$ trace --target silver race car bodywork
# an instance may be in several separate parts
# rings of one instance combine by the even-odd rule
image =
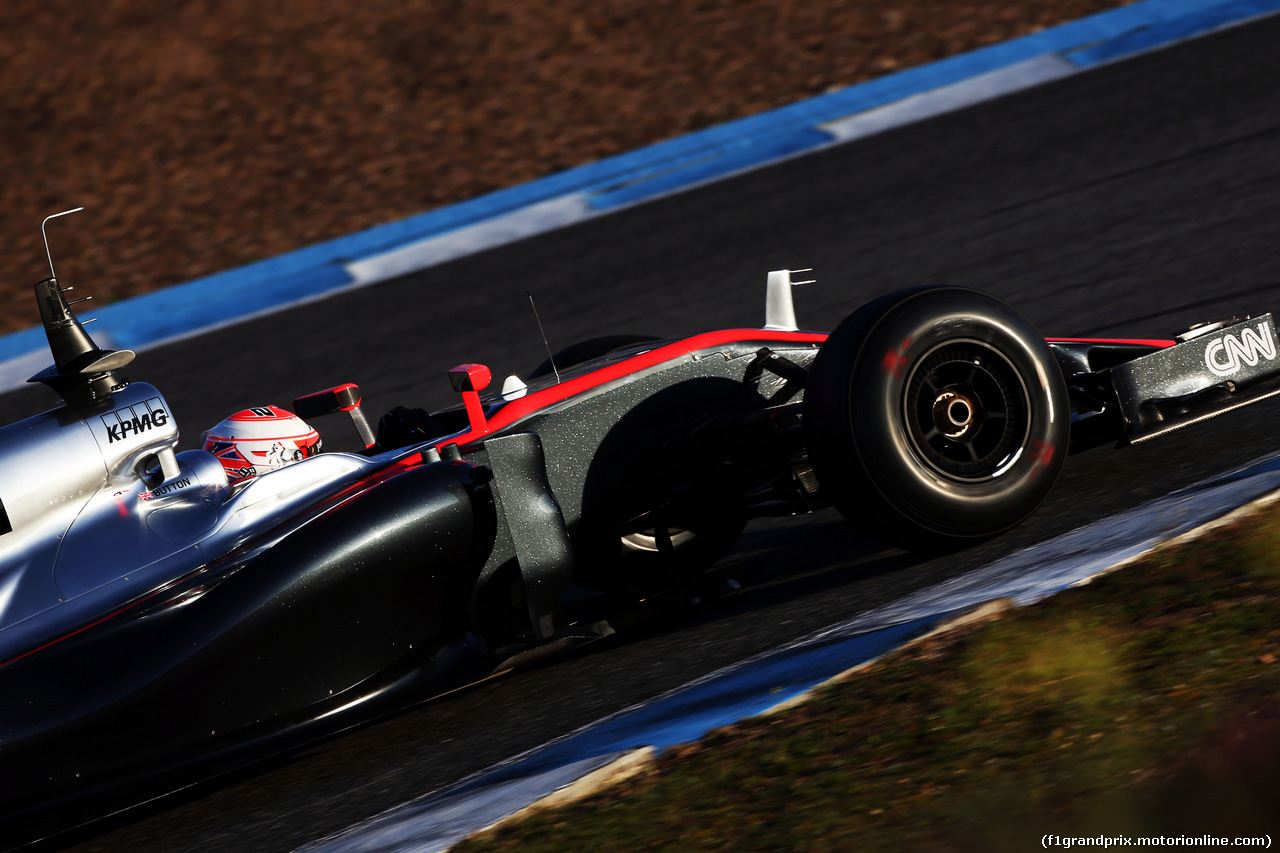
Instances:
[[[367,445],[363,453],[322,453],[233,486],[217,456],[203,450],[178,451],[179,429],[160,390],[120,375],[134,353],[100,349],[75,318],[55,277],[35,286],[54,364],[34,377],[62,397],[57,408],[0,429],[0,829],[29,838],[390,711],[601,635],[566,605],[570,588],[611,595],[695,586],[751,518],[835,507],[856,527],[891,543],[920,548],[954,548],[1007,531],[1033,511],[1051,488],[1069,449],[1142,441],[1280,392],[1280,353],[1270,314],[1170,340],[1046,340],[1007,304],[975,291],[947,286],[889,294],[855,311],[830,334],[797,330],[789,270],[769,276],[765,328],[716,331],[674,340],[630,336],[583,341],[491,396],[487,367],[465,363],[448,372],[462,406],[436,413],[397,407],[372,432],[360,414],[358,387],[346,385],[298,398],[294,407],[303,419],[349,412]]]

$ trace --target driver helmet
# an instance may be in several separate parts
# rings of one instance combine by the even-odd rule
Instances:
[[[203,448],[217,457],[224,467],[230,484],[234,486],[319,453],[321,449],[320,435],[304,421],[290,412],[275,406],[246,408],[230,416],[203,434]]]

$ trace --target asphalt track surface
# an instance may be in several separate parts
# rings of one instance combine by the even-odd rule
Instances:
[[[1280,18],[1271,18],[956,113],[752,173],[399,279],[145,353],[127,372],[162,389],[184,428],[184,449],[223,416],[247,405],[288,402],[297,394],[349,380],[361,384],[369,414],[403,403],[437,407],[454,402],[443,372],[458,362],[482,361],[499,375],[531,368],[545,357],[524,292],[533,291],[553,347],[600,334],[639,332],[669,336],[762,323],[765,271],[813,266],[819,283],[796,292],[801,327],[827,330],[863,301],[899,287],[945,282],[982,288],[1012,303],[1048,335],[1164,337],[1194,322],[1280,308],[1280,53]],[[60,842],[70,850],[289,850],[705,673],[1276,449],[1278,407],[1269,402],[1134,449],[1093,451],[1070,459],[1056,491],[1026,525],[1000,539],[948,558],[928,560],[883,548],[851,531],[833,514],[755,523],[725,564],[745,588],[715,602],[649,621],[580,655],[413,709]],[[0,397],[7,420],[47,408],[53,400],[43,387]]]

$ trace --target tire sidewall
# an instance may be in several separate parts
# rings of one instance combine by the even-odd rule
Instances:
[[[961,288],[933,288],[883,298],[850,316],[832,335],[815,362],[815,430],[814,464],[825,492],[848,519],[866,518],[873,534],[886,529],[891,540],[928,545],[988,537],[1015,525],[1034,509],[1050,490],[1060,469],[1069,438],[1070,409],[1062,375],[1041,335],[1013,309],[987,294]],[[927,460],[910,434],[904,402],[911,376],[925,358],[945,344],[965,340],[999,353],[1020,379],[1026,406],[1025,436],[1018,443],[1017,457],[994,476],[967,479],[949,475]],[[832,442],[850,441],[853,448],[834,449]],[[837,435],[840,421],[847,425],[845,435]]]

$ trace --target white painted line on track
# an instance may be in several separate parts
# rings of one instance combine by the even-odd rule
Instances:
[[[845,143],[935,117],[1071,76],[1084,70],[1054,54],[1048,54],[904,99],[894,103],[824,123],[818,126],[833,136],[833,144]]]
[[[347,853],[377,853],[381,851],[419,852],[442,851],[475,832],[500,821],[518,810],[509,808],[508,803],[518,802],[527,805],[569,785],[621,757],[620,753],[585,759],[529,777],[502,782],[460,794],[442,802],[432,800],[407,804],[398,811],[396,821],[382,821],[372,826],[359,825],[321,843],[319,847],[307,846],[301,850],[341,850]],[[429,813],[429,820],[418,819],[419,809]]]
[[[419,271],[475,253],[545,233],[623,209],[667,197],[804,156],[835,145],[844,144],[1057,80],[1084,70],[1054,55],[1047,55],[968,79],[876,109],[840,118],[817,126],[832,138],[827,143],[773,159],[766,159],[698,181],[687,182],[621,206],[602,209],[592,206],[586,193],[549,200],[489,220],[344,265],[356,286],[372,284]]]
[[[345,265],[356,285],[372,284],[415,272],[453,260],[590,219],[606,212],[590,208],[584,196],[576,194],[547,201],[524,208],[432,238],[404,246]]]

